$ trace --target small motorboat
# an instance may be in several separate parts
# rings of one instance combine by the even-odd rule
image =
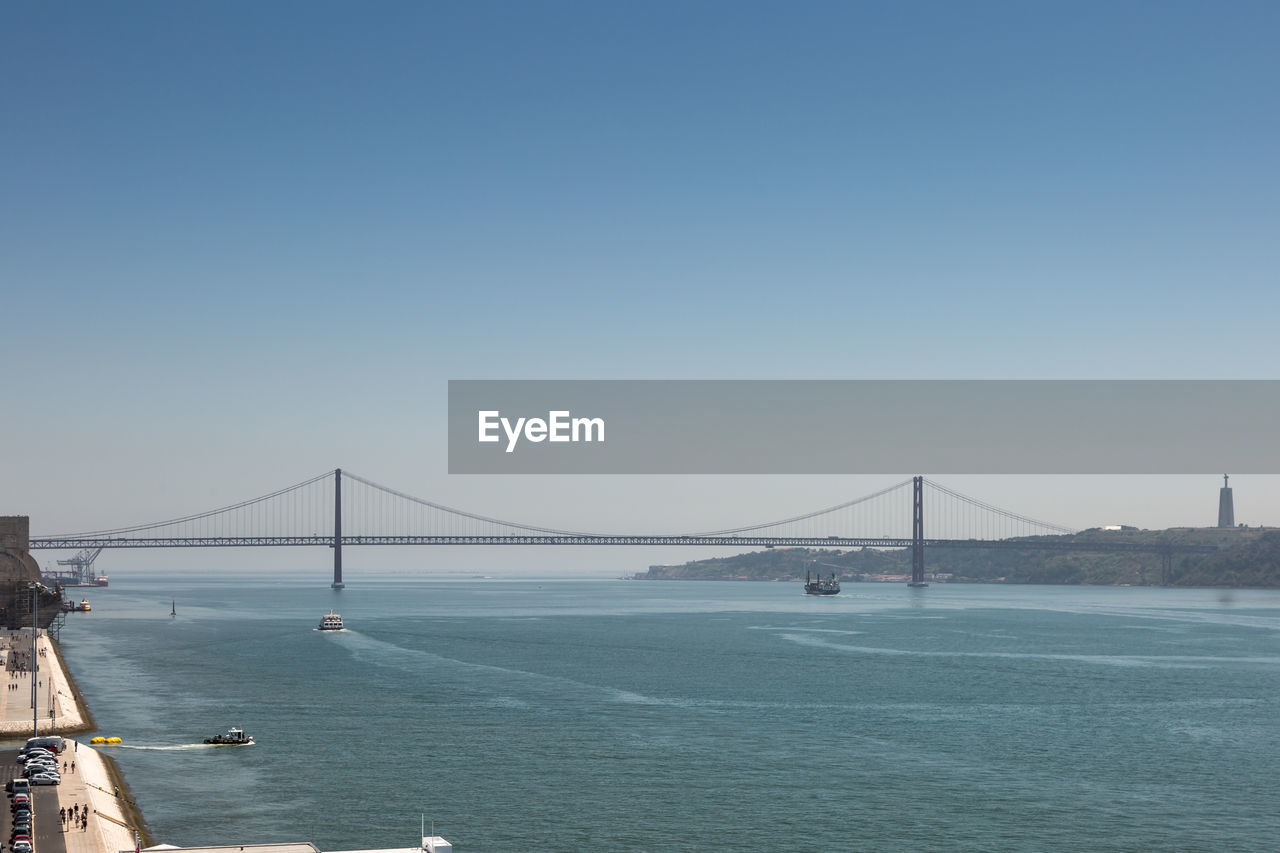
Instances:
[[[226,734],[217,735],[204,739],[204,744],[215,745],[250,745],[254,743],[253,738],[237,728],[230,728]]]

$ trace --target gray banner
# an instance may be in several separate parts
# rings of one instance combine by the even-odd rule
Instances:
[[[1280,380],[1142,380],[850,381],[590,380],[450,380],[449,385],[449,472],[455,474],[1158,474],[1280,473]]]

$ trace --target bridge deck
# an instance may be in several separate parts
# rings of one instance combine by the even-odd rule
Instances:
[[[911,548],[915,542],[909,538],[714,536],[612,535],[583,535],[443,536],[342,536],[341,546],[374,545],[521,545],[580,546],[584,545],[649,546],[679,545],[687,546],[737,547]],[[182,537],[44,537],[30,539],[30,549],[225,547],[334,546],[333,536],[233,536]],[[1182,554],[1213,553],[1220,550],[1217,546],[1201,545],[1038,539],[926,539],[921,540],[925,548],[1048,550],[1117,553],[1121,552]]]

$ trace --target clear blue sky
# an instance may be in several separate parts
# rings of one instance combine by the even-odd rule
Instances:
[[[1279,6],[1273,3],[466,3],[16,2],[1,9],[0,305],[6,396],[0,512],[31,514],[37,531],[92,528],[167,517],[252,496],[340,465],[403,490],[496,515],[573,528],[650,518],[657,529],[699,527],[791,514],[879,488],[874,478],[460,478],[445,474],[445,380],[458,378],[1275,378],[1280,300]],[[1213,522],[1218,482],[1192,478],[1057,478],[1044,483],[972,477],[955,485],[993,502],[1080,527],[1119,520],[1149,526]],[[1280,524],[1280,479],[1235,472],[1239,521]],[[592,554],[611,571],[679,554]],[[394,558],[443,565],[496,559],[475,554]]]

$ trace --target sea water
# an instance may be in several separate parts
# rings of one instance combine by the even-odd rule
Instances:
[[[839,597],[805,597],[797,584],[540,580],[362,578],[337,592],[314,580],[128,578],[91,594],[92,613],[70,614],[60,641],[102,735],[122,737],[125,745],[111,749],[157,842],[183,845],[313,841],[323,850],[417,845],[421,815],[462,851],[1222,850],[1275,848],[1280,827],[1280,593],[1113,588],[847,584]],[[205,747],[200,741],[231,726],[243,727],[258,743],[247,747]],[[346,631],[321,634],[315,626],[331,607],[344,616]]]

